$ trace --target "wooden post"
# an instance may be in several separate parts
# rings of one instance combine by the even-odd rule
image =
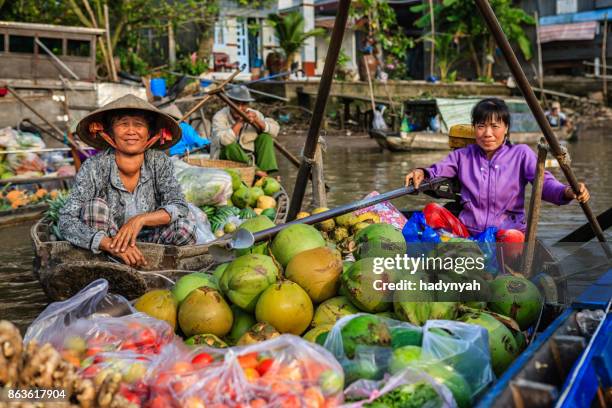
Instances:
[[[544,87],[543,61],[542,56],[542,50],[539,31],[540,26],[539,25],[539,16],[537,11],[534,12],[534,17],[536,24],[536,42],[538,57],[538,72],[537,74],[538,78],[539,86],[542,90]],[[544,101],[545,96],[544,92],[541,92],[540,97],[540,101]]]
[[[433,0],[429,0],[430,19],[431,31],[431,43],[430,66],[430,76],[434,76],[435,70],[435,18],[434,13]]]
[[[366,56],[364,56],[363,59],[366,70],[369,88],[371,103],[373,113],[374,115],[375,107],[375,100],[373,90],[372,80],[367,61]]]
[[[536,173],[532,187],[532,192],[527,222],[527,229],[525,241],[527,245],[522,267],[525,278],[531,275],[534,258],[537,229],[541,207],[545,165],[547,153],[547,147],[543,140],[538,145],[538,156],[536,169]]]
[[[327,201],[324,177],[323,156],[322,152],[321,143],[319,142],[316,149],[312,171],[313,204],[316,208],[325,207],[328,205]]]
[[[167,27],[168,33],[168,64],[171,69],[176,65],[176,45],[173,26],[171,21],[169,22]]]
[[[63,90],[64,97],[63,104],[64,111],[68,118],[68,122],[67,139],[70,143],[71,153],[73,160],[76,172],[80,170],[81,165],[81,161],[77,151],[75,147],[76,145],[73,135],[70,129],[70,122],[71,118],[69,110],[68,96],[67,89],[67,80],[62,78]]]
[[[608,97],[607,93],[607,44],[608,22],[608,16],[606,12],[604,19],[603,36],[601,55],[603,67],[602,71],[603,73],[602,77],[603,83],[603,90],[604,102],[607,106]]]
[[[105,23],[106,37],[110,67],[110,77],[113,82],[117,82],[118,80],[114,59],[113,55],[111,38],[110,34],[109,13],[108,7],[105,3],[104,8],[104,15]]]

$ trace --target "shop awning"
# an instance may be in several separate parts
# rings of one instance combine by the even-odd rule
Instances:
[[[597,20],[588,22],[567,24],[560,24],[548,25],[539,27],[540,43],[546,43],[556,41],[569,41],[590,40],[594,40],[597,30],[598,24]]]

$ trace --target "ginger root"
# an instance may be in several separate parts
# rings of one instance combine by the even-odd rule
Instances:
[[[22,339],[20,332],[15,325],[3,319],[0,323],[0,387],[5,386],[10,387],[16,385],[19,378],[19,368],[23,350]]]

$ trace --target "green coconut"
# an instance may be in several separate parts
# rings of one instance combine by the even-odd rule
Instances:
[[[227,268],[229,266],[229,262],[220,265],[215,268],[212,273],[212,276],[214,280],[217,284],[217,288],[224,272]]]
[[[341,329],[341,333],[344,351],[348,358],[353,358],[357,347],[361,345],[364,346],[377,346],[388,347],[391,343],[391,334],[388,327],[382,319],[374,315],[361,315],[352,319]]]
[[[226,339],[230,344],[235,344],[252,326],[256,324],[256,320],[253,315],[244,311],[234,304],[230,306],[234,318],[232,326],[229,333],[227,334]]]
[[[431,308],[429,316],[429,319],[436,320],[454,320],[458,317],[460,303],[456,302],[431,302]]]
[[[252,207],[256,207],[257,205],[257,201],[260,197],[264,195],[264,190],[260,187],[255,186],[250,188],[248,194],[247,202],[248,206]]]
[[[218,290],[219,288],[216,280],[214,276],[203,272],[195,272],[183,276],[177,281],[172,290],[172,293],[179,304],[195,289],[202,287],[206,287]]]
[[[169,290],[157,289],[159,290],[153,290],[146,293],[138,299],[134,305],[135,309],[157,319],[165,321],[174,329],[176,329],[177,311],[177,303],[176,299]]]
[[[264,290],[277,281],[280,271],[277,265],[271,257],[259,254],[246,254],[232,261],[223,274],[222,278],[219,285],[223,293],[236,305],[248,312],[253,312],[257,303],[258,298]]]
[[[285,268],[291,259],[296,255],[307,250],[320,247],[325,247],[326,243],[318,230],[310,225],[302,224],[294,224],[280,231],[273,240],[271,246],[272,253],[277,261]]]
[[[484,312],[466,313],[458,319],[466,323],[478,325],[485,328],[488,333],[489,345],[489,349],[491,357],[492,367],[496,375],[501,375],[513,361],[518,353],[518,347],[513,334],[507,327],[492,316]]]
[[[296,335],[301,335],[308,327],[313,318],[313,304],[307,292],[296,283],[289,280],[284,280],[269,286],[266,290],[263,291],[257,302],[255,310],[255,315],[258,322],[264,322],[270,324],[282,333],[288,333]]]
[[[245,184],[241,184],[238,189],[234,191],[231,197],[231,200],[234,205],[239,208],[244,208],[248,206],[250,197],[250,190]]]
[[[306,332],[302,337],[306,340],[317,344],[317,340],[321,334],[328,333],[330,332],[333,327],[333,325],[327,324],[325,325],[320,325],[313,328]]]
[[[525,278],[507,275],[497,277],[490,285],[492,299],[488,304],[488,308],[492,311],[509,317],[516,321],[522,330],[526,330],[537,321],[543,304],[543,299],[537,287],[532,282]]]
[[[271,177],[267,177],[263,180],[262,187],[263,190],[266,196],[272,196],[281,190],[281,186],[279,182],[275,179]]]
[[[422,355],[422,348],[419,346],[409,345],[408,345],[394,349],[388,363],[388,369],[391,374],[395,374],[401,371],[420,359]]]
[[[243,346],[250,345],[265,341],[280,336],[280,333],[271,325],[267,323],[257,323],[250,328],[244,335],[240,337],[236,344],[238,346]]]
[[[231,176],[232,182],[232,190],[235,191],[239,189],[243,184],[242,183],[241,177],[237,170],[233,169],[225,169],[226,172]]]
[[[201,287],[192,291],[179,306],[178,317],[179,326],[186,336],[192,336],[198,334],[213,334],[219,337],[225,336],[231,328],[233,321],[233,316],[230,308],[218,291],[207,287]]]
[[[391,282],[393,273],[392,271],[383,271],[380,275],[374,272],[374,258],[364,258],[354,263],[347,272],[341,275],[341,284],[346,295],[355,306],[364,312],[375,313],[387,311],[392,305],[392,292],[379,285]]]
[[[436,382],[445,386],[451,391],[456,403],[459,408],[466,408],[471,406],[472,399],[471,397],[472,391],[470,386],[462,375],[455,371],[452,367],[441,362],[434,362],[427,360],[420,362],[416,362],[415,367],[422,370],[436,381]]]
[[[285,274],[286,278],[300,285],[308,294],[314,303],[320,303],[331,298],[337,294],[340,283],[340,277],[342,270],[342,262],[336,251],[326,247],[318,247],[301,252],[293,257],[285,269]]]
[[[359,231],[355,236],[355,241],[357,245],[357,250],[354,255],[357,259],[377,257],[395,257],[396,254],[402,255],[406,253],[407,249],[406,242],[401,232],[390,224],[378,223],[369,226]]]
[[[271,219],[263,214],[247,220],[240,225],[240,228],[248,231],[254,233],[265,230],[276,226]],[[237,256],[241,256],[250,253],[254,253],[267,255],[268,251],[268,242],[262,242],[256,244],[250,248],[246,249],[242,249],[236,250]]]
[[[359,310],[352,305],[347,297],[342,296],[338,296],[327,300],[322,303],[316,308],[311,325],[315,327],[335,324],[339,320],[343,317],[354,314],[359,313]]]

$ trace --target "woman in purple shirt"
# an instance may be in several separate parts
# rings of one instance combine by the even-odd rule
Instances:
[[[406,185],[414,184],[417,188],[425,178],[446,177],[457,177],[461,185],[462,210],[459,219],[470,235],[476,235],[491,226],[499,228],[498,241],[502,235],[512,235],[524,241],[524,232],[526,228],[524,204],[526,183],[533,183],[536,172],[537,155],[525,144],[510,144],[510,113],[504,101],[496,98],[487,98],[479,102],[472,110],[472,124],[475,129],[476,143],[452,152],[443,160],[425,169],[414,169],[406,175]],[[579,193],[577,197],[570,187],[559,182],[553,175],[546,171],[543,185],[542,198],[546,201],[559,205],[567,204],[574,198],[581,202],[586,202],[591,196],[583,183],[579,184]],[[433,212],[439,211],[437,215],[449,221],[447,231],[453,231],[452,224],[457,222],[456,218],[441,206],[433,204],[436,208]]]

